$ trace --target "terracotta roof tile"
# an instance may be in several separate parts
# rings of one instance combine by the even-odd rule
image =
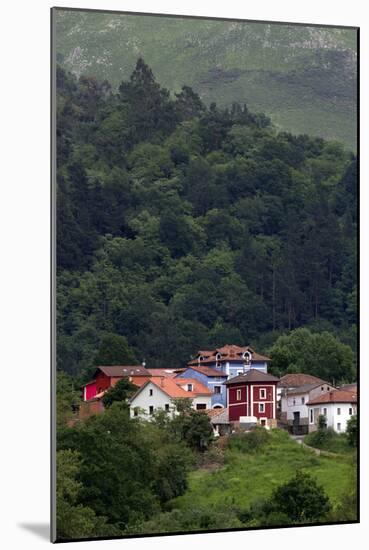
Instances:
[[[357,392],[350,392],[342,390],[334,390],[325,393],[318,397],[309,401],[306,405],[311,405],[327,403],[357,403]]]
[[[194,398],[200,395],[212,395],[211,391],[205,386],[196,380],[192,379],[185,379],[181,378],[175,379],[161,376],[157,377],[152,376],[151,378],[146,381],[132,397],[130,400],[131,401],[142,391],[144,387],[150,383],[154,384],[171,398]],[[188,391],[180,386],[189,383],[193,383],[193,391]]]
[[[298,373],[292,374],[287,374],[281,377],[279,385],[281,387],[297,387],[315,383],[317,385],[323,383],[327,383],[327,382],[317,377],[308,374]]]
[[[216,356],[219,352],[221,355],[221,361],[238,361],[243,359],[243,355],[246,351],[250,352],[252,357],[250,361],[270,361],[270,358],[264,355],[262,355],[256,352],[249,346],[244,346],[230,345],[228,344],[223,346],[212,351],[199,351],[195,359],[191,360],[187,365],[195,365],[199,364],[199,358],[201,356],[205,357],[200,363],[205,365],[212,363],[216,360]]]

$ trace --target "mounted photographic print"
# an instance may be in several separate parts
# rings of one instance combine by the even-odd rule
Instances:
[[[358,400],[357,331],[357,82],[358,28],[56,8],[52,9],[52,213],[53,245],[52,470],[52,540],[56,542],[359,522],[357,468]]]

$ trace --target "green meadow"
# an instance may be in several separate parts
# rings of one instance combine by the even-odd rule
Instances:
[[[288,434],[279,430],[272,430],[271,435],[271,442],[264,448],[254,453],[243,453],[234,449],[226,451],[225,458],[226,462],[224,466],[216,470],[199,469],[190,473],[189,488],[185,494],[172,501],[172,507],[184,510],[193,506],[206,508],[227,506],[246,507],[256,500],[269,498],[274,488],[288,481],[299,470],[310,473],[324,489],[333,506],[337,505],[345,494],[351,487],[355,464],[353,456],[344,455],[332,457],[316,455],[314,451],[300,445],[291,439]]]

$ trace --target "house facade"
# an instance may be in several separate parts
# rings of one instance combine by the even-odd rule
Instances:
[[[209,389],[211,393],[211,408],[217,409],[226,407],[227,403],[227,392],[224,383],[228,379],[228,375],[216,369],[204,366],[192,367],[188,368],[176,376],[177,379],[186,378],[192,378],[198,381]]]
[[[333,389],[333,387],[329,382],[321,381],[318,383],[306,384],[302,386],[284,390],[281,397],[281,413],[289,430],[296,435],[300,435],[308,433],[309,415],[308,407],[307,403],[311,400],[317,398]]]
[[[250,417],[255,418],[260,425],[268,427],[276,427],[277,423],[277,386],[279,379],[269,374],[253,369],[252,369],[245,374],[230,378],[225,384],[227,388],[227,400],[230,422],[246,422]]]
[[[234,345],[227,345],[213,350],[199,350],[195,358],[188,363],[188,367],[195,368],[204,366],[216,369],[225,374],[230,378],[236,376],[246,373],[252,369],[259,370],[263,372],[267,372],[268,364],[271,358],[257,353],[249,346],[242,347]]]
[[[194,410],[205,410],[211,408],[211,391],[197,380],[192,378],[175,378],[163,377],[152,377],[143,384],[132,397],[129,401],[130,409],[130,414],[132,418],[144,418],[149,419],[156,411],[161,410],[165,411],[169,414],[173,415],[177,414],[175,403],[175,399],[186,398],[191,399],[191,405]]]
[[[89,401],[96,398],[101,394],[101,395],[120,380],[126,378],[135,385],[139,387],[151,377],[151,373],[146,368],[141,365],[137,365],[133,366],[101,366],[97,367],[91,381],[83,385],[81,388],[83,392],[83,401]]]
[[[326,419],[326,426],[332,429],[338,433],[342,433],[346,431],[347,427],[347,423],[351,417],[357,414],[357,393],[343,390],[333,390],[308,401],[309,428],[309,432],[316,431],[318,427],[318,417],[323,414]]]

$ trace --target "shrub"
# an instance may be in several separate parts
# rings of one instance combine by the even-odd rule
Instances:
[[[229,448],[232,449],[247,453],[255,452],[259,450],[269,443],[270,439],[270,435],[264,428],[260,427],[256,427],[249,431],[250,432],[231,434],[233,435],[229,436],[228,443]]]
[[[286,483],[275,489],[271,499],[272,511],[277,511],[287,515],[292,522],[300,523],[318,521],[324,520],[331,507],[329,499],[322,487],[318,485],[314,478],[309,474],[300,471],[296,473],[295,477]]]

